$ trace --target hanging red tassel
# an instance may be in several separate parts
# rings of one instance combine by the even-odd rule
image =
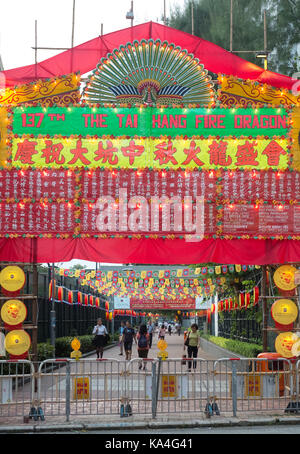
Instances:
[[[241,292],[239,295],[239,304],[242,309],[244,306],[245,301],[244,296],[243,292],[242,294]]]
[[[88,296],[86,293],[84,296],[84,305],[87,306],[88,306]]]
[[[94,298],[93,295],[90,295],[89,298],[89,302],[90,306],[93,306],[94,302]]]
[[[245,308],[249,308],[248,307],[250,304],[250,293],[247,292],[245,295]]]
[[[109,303],[107,300],[105,303],[105,307],[106,311],[109,311]]]

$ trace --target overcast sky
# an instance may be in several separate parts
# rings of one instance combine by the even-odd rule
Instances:
[[[1,18],[0,35],[0,53],[5,70],[35,63],[35,57],[33,48],[35,44],[35,20],[37,20],[37,29],[38,47],[70,47],[71,42],[73,0],[53,0],[49,1],[43,0],[0,0],[0,14]],[[75,34],[74,45],[78,45],[96,37],[101,33],[101,22],[104,28],[104,34],[130,26],[130,20],[126,19],[126,13],[131,9],[131,0],[75,0]],[[134,25],[150,21],[159,22],[163,14],[164,0],[134,0]],[[38,50],[38,61],[42,61],[61,52],[52,51]],[[166,0],[166,13],[168,17],[170,9],[177,5],[182,6],[185,0]]]

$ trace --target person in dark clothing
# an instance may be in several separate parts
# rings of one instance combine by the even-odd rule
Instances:
[[[123,331],[123,342],[126,358],[126,360],[131,360],[133,339],[134,339],[136,344],[137,344],[136,335],[135,331],[131,325],[129,321],[126,321],[126,325]]]

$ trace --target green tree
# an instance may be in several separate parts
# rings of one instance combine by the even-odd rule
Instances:
[[[269,69],[286,74],[290,76],[298,69],[300,46],[300,0],[233,0],[233,51],[264,51],[264,11],[266,11],[267,23],[267,49],[272,52],[269,58]],[[230,0],[194,0],[194,34],[204,39],[214,43],[225,49],[230,50]],[[190,33],[192,32],[191,9],[193,0],[186,0],[182,10],[177,4],[171,12],[169,26]],[[257,59],[254,53],[235,54],[258,65],[262,65],[262,61]]]

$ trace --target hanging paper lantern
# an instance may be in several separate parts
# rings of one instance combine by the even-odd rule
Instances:
[[[60,302],[61,301],[63,300],[63,289],[62,287],[58,287],[57,294],[57,298]]]
[[[256,287],[254,287],[253,292],[253,296],[254,304],[255,306],[258,302],[259,298],[259,289],[256,285]]]
[[[99,297],[96,297],[95,299],[95,303],[96,307],[99,307],[100,305],[100,301]]]
[[[109,303],[107,300],[105,303],[105,308],[108,312],[109,308]]]
[[[231,298],[229,298],[229,310],[232,311],[233,309],[233,299]]]
[[[245,299],[244,300],[244,295],[245,294],[241,293],[239,295],[239,305],[241,308],[244,307]]]
[[[246,292],[248,293],[245,293],[244,301],[245,305],[245,309],[246,307],[247,309],[250,304],[250,293]]]
[[[84,296],[84,305],[87,306],[88,306],[88,296],[86,293]]]
[[[224,302],[224,310],[227,311],[228,311],[229,307],[228,299],[225,299]]]
[[[216,304],[212,304],[211,307],[211,313],[215,313],[215,308],[216,310],[215,305]]]
[[[77,300],[78,304],[79,304],[81,305],[83,300],[83,296],[81,292],[78,292],[77,296]]]
[[[54,293],[55,295],[55,291],[56,281],[52,279],[51,278],[49,285],[49,299],[52,299],[53,293],[53,286],[54,288]]]
[[[109,318],[109,313],[107,310],[105,316],[106,314],[106,320],[110,319]]]
[[[111,321],[113,317],[113,313],[111,312],[109,312],[109,320]]]
[[[73,304],[73,292],[72,291],[68,291],[68,302],[71,304]]]
[[[208,308],[207,313],[207,323],[210,323],[211,321],[211,312]]]

